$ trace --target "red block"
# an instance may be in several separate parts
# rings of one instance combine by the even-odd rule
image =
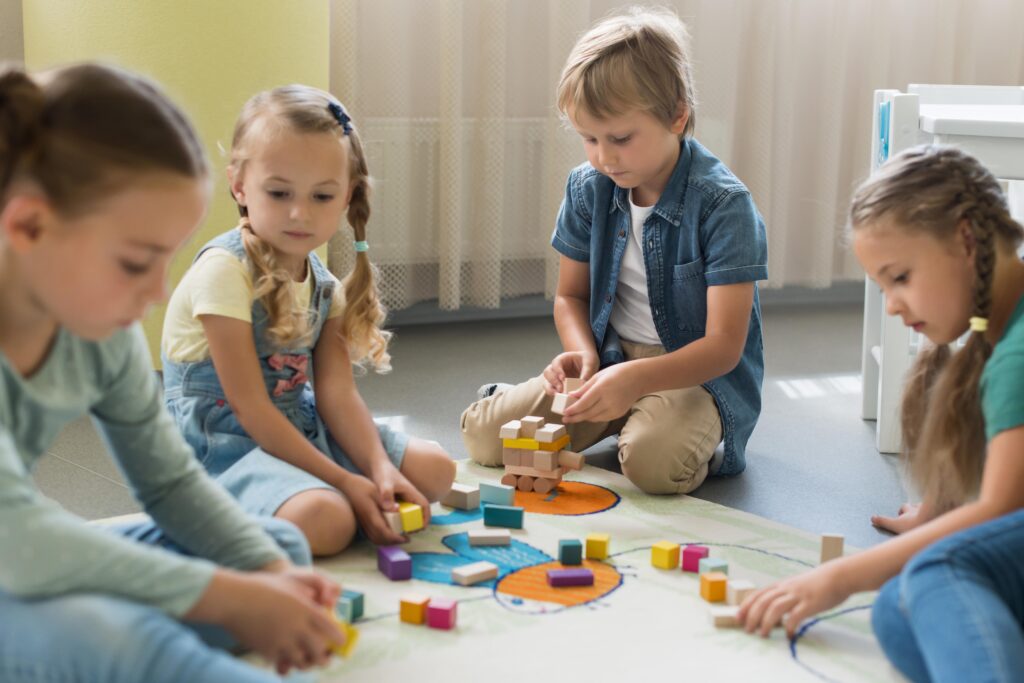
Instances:
[[[427,623],[429,627],[437,629],[450,630],[454,628],[456,624],[457,602],[446,598],[432,598],[428,604],[427,609]]]
[[[682,571],[698,573],[700,560],[709,556],[709,550],[706,546],[692,545],[688,545],[683,549]]]

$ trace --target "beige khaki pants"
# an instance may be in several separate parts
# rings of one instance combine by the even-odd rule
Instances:
[[[573,451],[581,451],[612,434],[618,434],[619,459],[624,475],[643,491],[655,494],[688,493],[697,488],[707,476],[709,462],[722,439],[721,419],[713,398],[702,386],[663,391],[643,396],[633,404],[626,415],[611,422],[590,422],[567,425]],[[470,457],[477,463],[488,466],[501,466],[502,447],[498,431],[503,423],[529,415],[539,416],[548,421],[560,423],[562,417],[551,412],[552,398],[543,391],[543,377],[537,377],[477,402],[465,410],[461,418],[462,435]],[[627,360],[657,356],[665,353],[661,346],[644,345],[623,341],[622,346]]]

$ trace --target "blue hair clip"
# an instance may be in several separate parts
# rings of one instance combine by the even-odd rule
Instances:
[[[328,105],[328,109],[335,119],[341,126],[345,135],[348,135],[352,133],[351,118],[340,104],[331,101]]]
[[[354,241],[354,247],[356,252],[366,252],[370,249],[367,241]]]

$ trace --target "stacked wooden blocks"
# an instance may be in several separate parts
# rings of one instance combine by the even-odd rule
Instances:
[[[499,435],[502,440],[503,450],[502,461],[505,468],[502,484],[527,492],[548,493],[558,485],[567,471],[582,469],[583,459],[581,455],[564,449],[571,444],[564,425],[544,422],[543,417],[527,416],[519,420],[510,421],[501,427]],[[482,493],[482,500],[486,503],[486,498]]]

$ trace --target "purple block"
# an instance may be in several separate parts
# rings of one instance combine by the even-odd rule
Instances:
[[[378,569],[393,581],[410,579],[412,575],[412,565],[411,556],[406,552],[400,548],[392,546],[378,548]]]
[[[547,571],[547,580],[550,586],[554,587],[575,586],[588,586],[594,584],[594,576],[592,570],[583,568],[575,568],[571,569],[555,569]]]
[[[697,545],[688,545],[683,549],[682,571],[699,573],[699,564],[700,560],[709,556],[709,548]]]

